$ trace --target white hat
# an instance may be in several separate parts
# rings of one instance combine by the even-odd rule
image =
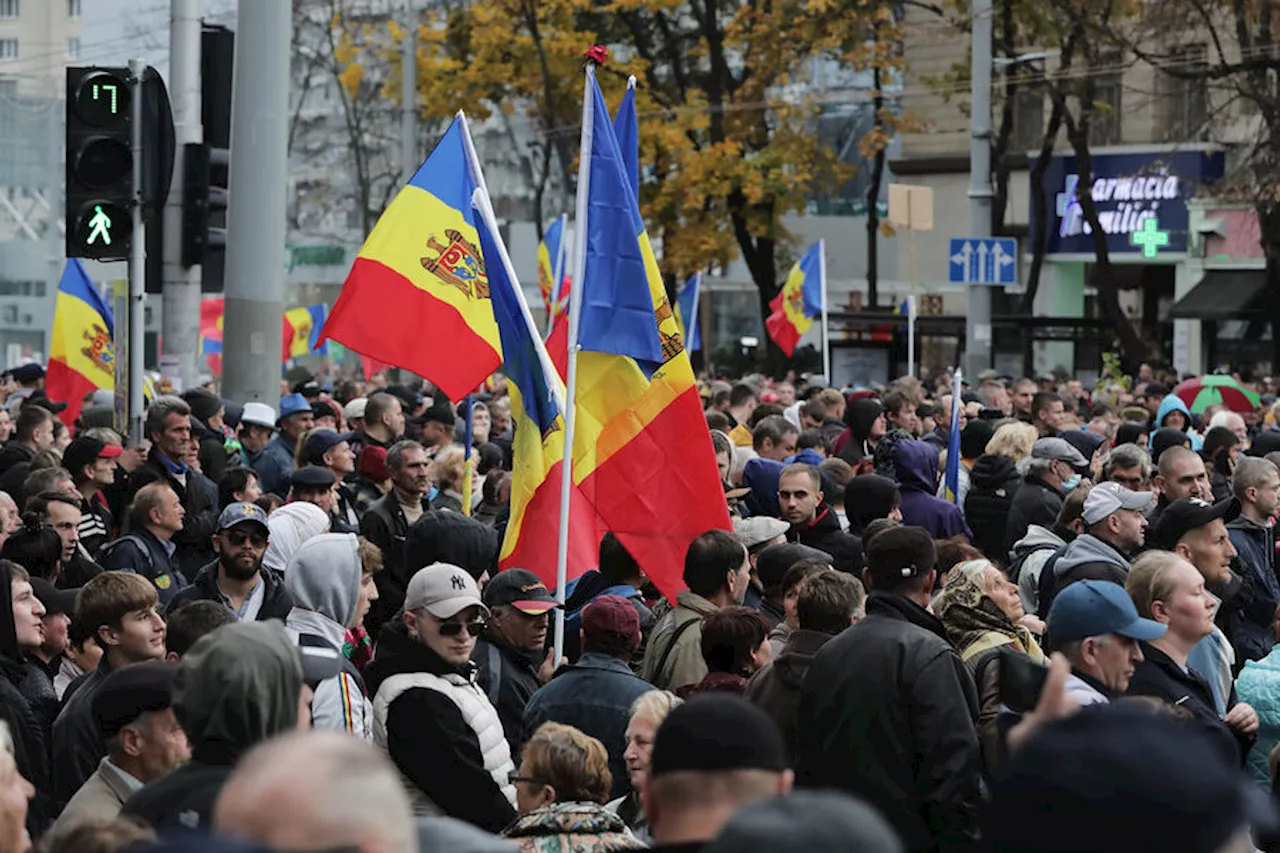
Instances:
[[[276,424],[277,419],[275,410],[267,404],[259,402],[249,402],[244,404],[240,420],[241,424],[250,424],[267,428],[273,431],[277,429]]]
[[[346,420],[364,418],[367,404],[368,401],[366,397],[359,397],[349,401],[343,408],[343,415]]]
[[[482,602],[476,582],[468,572],[455,565],[437,562],[423,568],[413,575],[407,587],[404,606],[406,611],[425,609],[438,619],[448,619],[471,606],[479,606],[483,614],[488,618],[489,610]]]
[[[739,518],[734,520],[734,531],[748,550],[774,539],[786,533],[792,525],[782,520],[766,516],[753,516],[746,518]]]
[[[1154,496],[1151,492],[1130,490],[1117,483],[1107,482],[1093,486],[1083,504],[1082,515],[1085,525],[1092,526],[1120,509],[1140,510],[1147,511],[1154,502]]]

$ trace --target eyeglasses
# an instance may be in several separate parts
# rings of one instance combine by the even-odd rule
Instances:
[[[519,771],[512,770],[509,776],[509,783],[513,785],[518,783],[522,783],[545,786],[549,783],[536,778],[523,776],[519,775]]]
[[[441,621],[439,625],[439,632],[442,636],[451,637],[459,635],[465,627],[471,637],[479,637],[487,627],[487,622],[483,619],[474,619],[467,622],[456,620]]]
[[[251,532],[232,530],[228,530],[223,533],[231,545],[238,547],[243,545],[247,542],[251,542],[256,547],[263,547],[267,545],[268,539],[266,534],[258,530]]]

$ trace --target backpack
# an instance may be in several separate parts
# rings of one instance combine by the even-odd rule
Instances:
[[[1062,546],[1051,543],[1039,543],[1028,550],[1014,560],[1008,565],[1007,574],[1011,583],[1018,584],[1023,564],[1033,554],[1046,550],[1054,550]]]
[[[1061,557],[1070,543],[1067,543],[1056,550],[1046,562],[1041,571],[1038,587],[1038,600],[1037,617],[1043,620],[1047,620],[1049,611],[1058,590],[1055,574],[1055,564]]]

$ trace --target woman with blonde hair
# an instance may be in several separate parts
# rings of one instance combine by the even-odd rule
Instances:
[[[1009,420],[999,426],[985,447],[985,452],[975,462],[969,474],[970,486],[964,502],[964,513],[973,536],[973,543],[987,557],[1003,564],[1008,558],[1009,549],[1006,545],[1007,521],[1012,505],[1012,497],[1021,482],[1018,464],[1029,457],[1039,433],[1029,424]]]
[[[600,741],[571,726],[549,722],[540,725],[524,746],[520,768],[510,779],[516,789],[517,807],[520,817],[501,834],[516,841],[520,850],[530,853],[558,853],[563,850],[578,853],[594,853],[644,847],[643,843],[632,834],[621,817],[604,806],[612,785],[607,752]]]
[[[646,843],[652,843],[639,794],[648,771],[654,742],[658,729],[672,711],[684,701],[669,691],[655,689],[647,692],[638,697],[631,706],[631,718],[626,730],[626,748],[624,756],[631,788],[630,793],[609,803],[606,808],[620,816],[635,836]]]
[[[973,675],[979,692],[978,730],[985,764],[989,770],[994,767],[1000,752],[997,719],[1002,702],[1000,694],[1000,672],[1010,655],[1021,656],[1040,666],[1047,666],[1046,657],[1032,631],[1021,623],[1025,618],[1018,590],[993,563],[983,558],[958,564],[952,571],[937,607],[937,613],[948,635]]]

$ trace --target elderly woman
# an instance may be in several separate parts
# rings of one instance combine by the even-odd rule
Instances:
[[[1031,631],[1019,623],[1024,617],[1017,586],[1009,582],[1002,572],[988,560],[980,559],[962,563],[952,571],[938,608],[938,614],[949,637],[974,676],[979,694],[978,730],[985,764],[988,769],[995,767],[1000,751],[997,718],[1001,704],[1000,689],[1000,671],[1006,655],[1021,655],[1040,665],[1046,665],[1045,655]]]
[[[548,722],[541,725],[524,746],[520,769],[510,778],[516,789],[517,807],[520,817],[501,834],[516,841],[519,849],[528,853],[559,853],[563,851],[592,853],[645,847],[644,843],[633,835],[622,818],[604,805],[612,785],[607,753],[600,741],[571,726]]]
[[[648,771],[653,747],[657,731],[672,710],[682,704],[683,700],[668,691],[652,690],[641,695],[632,703],[630,720],[626,730],[626,746],[624,757],[631,786],[630,793],[607,804],[606,808],[619,815],[637,838],[646,843],[652,842],[639,794]]]

